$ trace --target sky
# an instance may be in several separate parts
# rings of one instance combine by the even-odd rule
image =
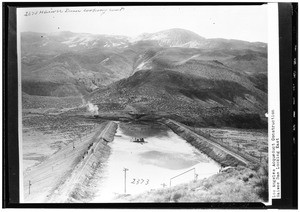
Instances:
[[[244,40],[254,42],[256,41],[267,42],[268,20],[268,8],[266,4],[259,6],[151,6],[99,7],[77,7],[29,8],[22,8],[18,9],[18,31],[22,32],[27,31],[50,33],[65,31],[98,34],[123,35],[131,37],[135,37],[143,33],[152,33],[173,28],[180,28],[190,30],[206,38],[220,38]]]

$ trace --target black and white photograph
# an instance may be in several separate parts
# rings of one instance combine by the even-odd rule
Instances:
[[[20,198],[22,203],[165,203],[196,202],[200,203],[253,202],[268,203],[272,197],[280,197],[280,188],[270,193],[270,157],[275,167],[280,167],[280,161],[275,152],[270,156],[270,141],[279,142],[274,136],[268,136],[275,112],[268,107],[270,74],[269,68],[270,4],[259,5],[185,6],[129,6],[27,7],[17,9],[18,60],[19,82],[19,118]]]

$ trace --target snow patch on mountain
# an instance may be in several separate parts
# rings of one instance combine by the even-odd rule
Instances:
[[[145,62],[140,63],[135,70],[135,72],[141,70],[151,69],[151,66],[149,61],[145,61]]]
[[[68,45],[69,47],[82,46],[86,46],[91,45],[95,43],[95,38],[88,36],[81,37],[75,36],[61,43]]]
[[[109,61],[111,59],[109,57],[100,62],[101,65],[102,63],[102,65]]]
[[[158,41],[159,45],[162,46],[175,47],[179,47],[196,48],[201,45],[201,43],[206,39],[189,30],[177,29],[168,29],[170,30],[166,30],[155,33],[145,33],[132,40],[133,42],[137,42],[143,40],[149,40]]]

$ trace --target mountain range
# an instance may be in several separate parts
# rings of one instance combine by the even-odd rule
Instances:
[[[101,104],[118,104],[120,108],[133,107],[138,110],[163,111],[181,117],[189,117],[204,125],[219,125],[226,126],[237,117],[241,120],[245,118],[254,117],[257,127],[261,127],[260,119],[267,111],[267,43],[222,39],[207,39],[193,32],[182,29],[170,29],[154,33],[145,33],[133,39],[125,36],[97,35],[82,33],[63,32],[57,33],[45,33],[25,32],[21,34],[22,89],[24,93],[23,98],[30,96],[53,96],[57,97],[82,96],[96,104],[101,108]],[[230,117],[226,122],[226,117]]]

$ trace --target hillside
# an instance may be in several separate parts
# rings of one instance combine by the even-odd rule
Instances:
[[[172,187],[168,187],[145,192],[141,194],[124,196],[120,195],[118,201],[122,200],[128,202],[201,202],[253,202],[264,202],[268,200],[268,171],[265,165],[264,166],[258,167],[254,170],[243,167],[239,167],[227,169],[206,179],[199,180],[184,184],[179,185]]]
[[[31,95],[50,96],[71,96],[84,95],[99,87],[106,85],[123,78],[129,76],[132,70],[132,62],[125,57],[122,53],[107,50],[105,51],[100,51],[96,49],[91,49],[83,52],[68,52],[64,53],[44,59],[43,56],[26,56],[22,58],[22,71],[23,91]],[[49,91],[49,86],[50,88],[56,91]]]
[[[149,70],[139,71],[129,78],[121,80],[104,89],[99,89],[90,96],[92,102],[99,105],[100,111],[102,107],[101,104],[110,102],[110,103],[122,105],[124,107],[129,106],[138,110],[157,112],[164,112],[174,116],[181,121],[189,122],[193,122],[203,126],[211,125],[215,126],[234,125],[233,119],[240,119],[239,122],[247,121],[248,125],[256,128],[265,125],[261,122],[260,118],[267,109],[265,102],[265,93],[255,88],[250,82],[247,88],[243,82],[248,80],[244,77],[239,77],[239,80],[228,80],[220,78],[215,79],[197,76],[191,74],[176,72],[178,71],[153,69]],[[238,76],[231,73],[232,76]]]
[[[71,108],[78,107],[82,105],[82,101],[81,97],[61,97],[43,96],[39,96],[29,95],[23,92],[22,95],[23,110],[30,109],[41,109],[45,108],[45,109],[49,108],[58,109]]]

